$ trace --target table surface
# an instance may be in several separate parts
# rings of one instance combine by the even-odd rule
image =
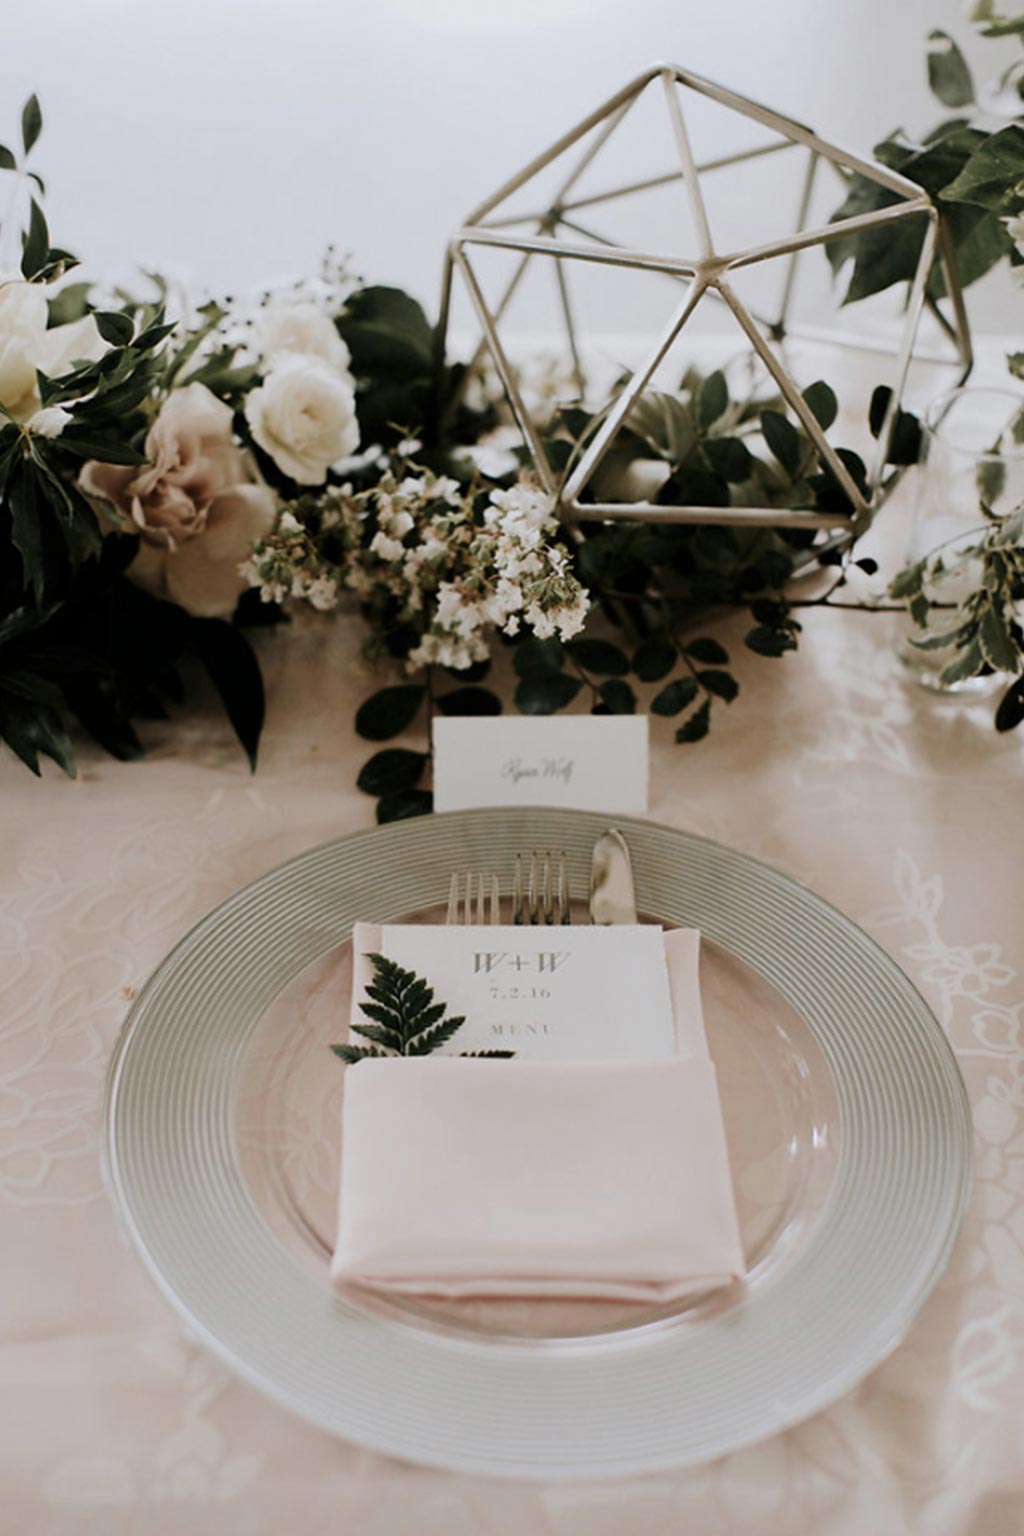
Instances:
[[[0,1242],[0,1392],[0,1497],[12,1531],[54,1536],[70,1533],[359,1533],[363,1536],[622,1536],[737,1534],[1008,1536],[1024,1531],[1024,934],[1018,908],[1024,864],[1024,735],[996,737],[989,703],[934,698],[906,680],[894,655],[900,617],[807,609],[801,652],[774,662],[743,649],[744,615],[717,624],[742,684],[737,702],[716,708],[712,736],[697,747],[674,747],[670,722],[652,720],[652,817],[745,850],[803,881],[856,919],[886,947],[926,994],[957,1052],[973,1104],[977,1158],[970,1210],[948,1271],[902,1346],[851,1395],[791,1432],[702,1468],[614,1483],[505,1484],[418,1468],[345,1444],[286,1415],[189,1342],[119,1235],[99,1166],[100,1104],[107,1058],[130,999],[175,940],[221,898],[301,849],[371,824],[374,804],[353,787],[358,765],[371,751],[350,729],[354,706],[375,684],[357,654],[355,626],[304,623],[258,638],[269,691],[268,721],[258,774],[252,777],[210,697],[176,723],[147,729],[148,761],[118,765],[84,744],[76,783],[47,768],[40,784],[6,754],[0,764]]]

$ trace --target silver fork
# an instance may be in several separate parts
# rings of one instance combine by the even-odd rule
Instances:
[[[549,852],[534,850],[529,856],[528,871],[524,871],[524,860],[521,854],[516,854],[513,896],[513,923],[517,925],[559,924],[568,925],[571,921],[571,912],[566,855],[562,851],[556,856]]]
[[[447,925],[500,925],[500,904],[498,879],[494,873],[490,875],[467,873],[462,877],[454,871],[451,877],[446,919]]]

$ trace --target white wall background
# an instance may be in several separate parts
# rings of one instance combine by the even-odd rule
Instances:
[[[353,252],[361,272],[411,288],[433,308],[444,240],[463,212],[576,119],[655,58],[671,58],[805,120],[834,140],[863,151],[891,127],[921,128],[937,118],[924,81],[923,37],[936,24],[956,31],[986,75],[1012,54],[1008,46],[973,40],[963,20],[964,0],[159,0],[42,0],[28,6],[5,2],[1,61],[0,141],[13,142],[22,100],[35,88],[47,121],[34,161],[50,183],[47,210],[55,240],[82,256],[93,274],[122,272],[133,262],[172,270],[218,290],[236,291],[312,269],[329,240]],[[976,323],[1000,328],[1005,289],[995,288],[975,303]],[[771,185],[764,180],[752,195],[771,199]]]

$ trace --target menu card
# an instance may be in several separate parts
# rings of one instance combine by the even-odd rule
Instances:
[[[442,1050],[448,1054],[497,1049],[514,1051],[518,1057],[544,1059],[668,1058],[676,1054],[675,1028],[662,928],[652,925],[602,927],[580,926],[442,926],[386,925],[379,931],[382,954],[428,980],[451,1014],[465,1016],[466,1022]]]

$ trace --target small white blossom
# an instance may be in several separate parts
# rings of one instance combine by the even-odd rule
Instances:
[[[72,413],[58,406],[49,406],[37,410],[30,416],[25,424],[25,428],[30,435],[50,439],[59,437],[68,423],[72,420]]]
[[[333,578],[322,576],[311,582],[305,596],[313,608],[319,611],[329,611],[337,606],[339,598],[339,591],[337,583]]]
[[[390,562],[399,561],[404,553],[404,547],[399,539],[389,537],[383,531],[378,531],[374,536],[370,544],[370,551],[381,559]]]
[[[280,532],[287,534],[295,534],[303,532],[302,526],[298,520],[290,511],[285,511],[281,517],[278,526]]]
[[[395,513],[390,517],[388,530],[394,538],[402,538],[413,529],[415,525],[413,516],[407,511],[403,510]]]

